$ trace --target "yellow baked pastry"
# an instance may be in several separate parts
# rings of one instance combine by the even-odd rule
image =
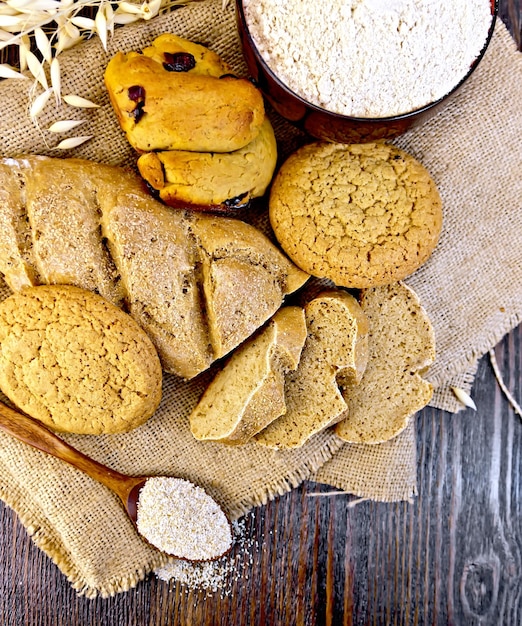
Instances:
[[[142,54],[147,57],[154,59],[158,64],[168,63],[180,65],[180,72],[185,67],[190,68],[190,73],[211,76],[218,78],[228,74],[232,74],[230,66],[216,53],[203,45],[196,43],[171,33],[166,33],[159,36],[153,41],[152,45],[147,47],[142,50]]]
[[[229,153],[219,153],[179,151],[149,152],[139,157],[137,164],[141,175],[158,194],[160,199],[169,206],[180,208],[196,208],[206,210],[221,210],[226,211],[246,206],[252,198],[263,196],[270,183],[275,169],[277,157],[277,146],[272,126],[269,120],[265,118],[257,137],[243,148]]]
[[[178,37],[162,36],[141,54],[133,51],[126,54],[119,52],[108,63],[104,77],[110,99],[120,124],[132,146],[139,152],[162,150],[186,150],[198,152],[228,152],[240,149],[249,143],[257,136],[265,114],[262,96],[250,81],[231,75],[226,65],[204,47]]]

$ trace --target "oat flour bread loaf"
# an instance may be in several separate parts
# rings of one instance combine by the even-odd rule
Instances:
[[[289,257],[302,269],[315,276],[328,278],[345,287],[362,288],[392,283],[409,275],[428,259],[437,243],[442,225],[441,199],[434,182],[424,167],[411,156],[395,147],[384,143],[346,145],[316,142],[298,150],[285,162],[276,176],[270,193],[270,220],[277,238]]]
[[[0,160],[3,189],[0,195],[0,271],[13,290],[45,283],[71,284],[99,293],[116,304],[122,304],[153,340],[165,370],[185,378],[192,378],[241,343],[277,311],[285,295],[298,289],[309,277],[297,268],[257,229],[239,220],[173,210],[154,200],[145,190],[139,176],[115,167],[79,160],[29,156],[25,158]]]
[[[257,135],[265,116],[263,97],[250,81],[232,75],[229,68],[213,53],[203,46],[172,35],[162,35],[141,53],[131,51],[127,54],[117,53],[108,63],[105,73],[105,82],[114,110],[130,144],[139,152],[174,150],[186,150],[198,152],[228,152],[240,149],[252,141]]]
[[[178,150],[151,152],[142,155],[138,160],[137,165],[141,175],[158,194],[161,200],[167,205],[180,208],[193,208],[226,212],[247,205],[251,199],[262,196],[270,183],[276,166],[277,150],[275,135],[269,119],[265,118],[258,134],[249,144],[235,151],[226,153],[182,151]]]
[[[87,161],[63,160],[30,157],[24,160],[0,159],[0,270],[9,286],[15,291],[25,286],[43,283],[71,283],[98,293],[116,305],[121,305],[124,295],[119,282],[119,274],[105,246],[101,245],[99,217],[95,208],[97,204],[96,187],[89,181],[95,178],[104,179],[105,184],[110,185],[114,170]],[[135,184],[132,177],[127,177],[123,172],[115,178],[114,183]]]
[[[330,290],[320,294],[305,305],[307,337],[297,369],[286,376],[285,389],[286,413],[273,422],[254,438],[257,443],[275,449],[288,449],[302,446],[310,437],[335,423],[347,408],[339,387],[353,381],[355,385],[361,378],[365,369],[368,356],[368,323],[365,315],[354,297],[341,290]]]
[[[0,303],[0,388],[11,401],[24,412],[55,430],[83,434],[109,434],[129,431],[143,423],[153,414],[160,402],[162,375],[159,359],[149,338],[131,317],[95,293],[67,285],[48,285],[25,289]]]
[[[362,295],[361,306],[370,323],[368,365],[361,381],[358,385],[346,387],[343,392],[347,407],[342,420],[336,425],[335,433],[346,441],[355,443],[376,444],[392,439],[406,427],[411,416],[429,403],[433,392],[432,385],[422,377],[435,358],[435,342],[433,329],[427,315],[414,291],[403,283],[396,283],[391,285],[365,290]]]
[[[196,439],[217,441],[229,444],[244,444],[275,419],[285,413],[284,378],[286,373],[296,369],[307,334],[304,311],[301,307],[289,306],[280,309],[262,329],[238,348],[211,382],[190,416],[191,431]]]

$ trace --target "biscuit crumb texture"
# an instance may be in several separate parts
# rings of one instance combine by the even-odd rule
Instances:
[[[143,423],[153,414],[160,402],[162,375],[159,359],[150,339],[128,315],[96,294],[76,287],[64,285],[47,285],[25,289],[0,303],[0,387],[7,397],[21,410],[54,430],[82,434],[108,434],[128,431]]]
[[[425,168],[410,155],[392,145],[378,143],[345,145],[317,142],[300,148],[283,164],[274,181],[270,197],[270,220],[277,238],[288,256],[303,270],[317,277],[331,279],[338,285],[350,288],[364,288],[394,283],[410,275],[428,259],[437,244],[442,226],[442,202],[435,183]]]

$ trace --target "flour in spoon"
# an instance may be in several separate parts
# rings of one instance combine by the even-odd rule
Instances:
[[[485,44],[492,19],[489,0],[244,0],[245,17],[254,42],[267,64],[290,89],[311,103],[333,112],[360,117],[385,117],[412,111],[437,100],[453,89],[466,74]]]
[[[139,532],[152,544],[162,551],[183,558],[193,560],[205,560],[219,557],[228,551],[232,543],[232,534],[229,522],[219,505],[202,489],[185,480],[168,477],[153,477],[147,479],[139,494],[137,513],[137,527]]]

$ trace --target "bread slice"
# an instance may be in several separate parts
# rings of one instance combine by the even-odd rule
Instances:
[[[407,425],[412,415],[429,403],[434,389],[422,376],[435,359],[435,343],[434,332],[427,314],[414,291],[400,282],[386,286],[365,290],[362,295],[361,306],[370,321],[369,348],[369,361],[360,385],[345,387],[343,394],[347,405],[343,418],[336,426],[335,431],[338,436],[347,442],[373,444],[382,443],[398,435]]]
[[[113,434],[127,432],[144,423],[157,410],[162,394],[162,374],[159,358],[150,339],[132,318],[100,296],[89,291],[68,285],[45,285],[23,289],[0,302],[0,388],[17,407],[54,430],[87,435]]]
[[[208,387],[190,416],[191,431],[196,439],[217,441],[229,444],[242,444],[285,412],[284,383],[284,373],[296,369],[306,337],[306,325],[303,308],[290,306],[279,310],[263,329],[236,350]]]
[[[353,380],[355,384],[360,380],[365,369],[368,353],[367,339],[368,331],[367,319],[355,298],[346,292],[339,290],[330,290],[320,294],[305,306],[307,337],[298,367],[286,377],[285,388],[287,412],[254,437],[257,443],[275,449],[288,449],[300,447],[312,436],[335,423],[347,408],[338,384]]]

